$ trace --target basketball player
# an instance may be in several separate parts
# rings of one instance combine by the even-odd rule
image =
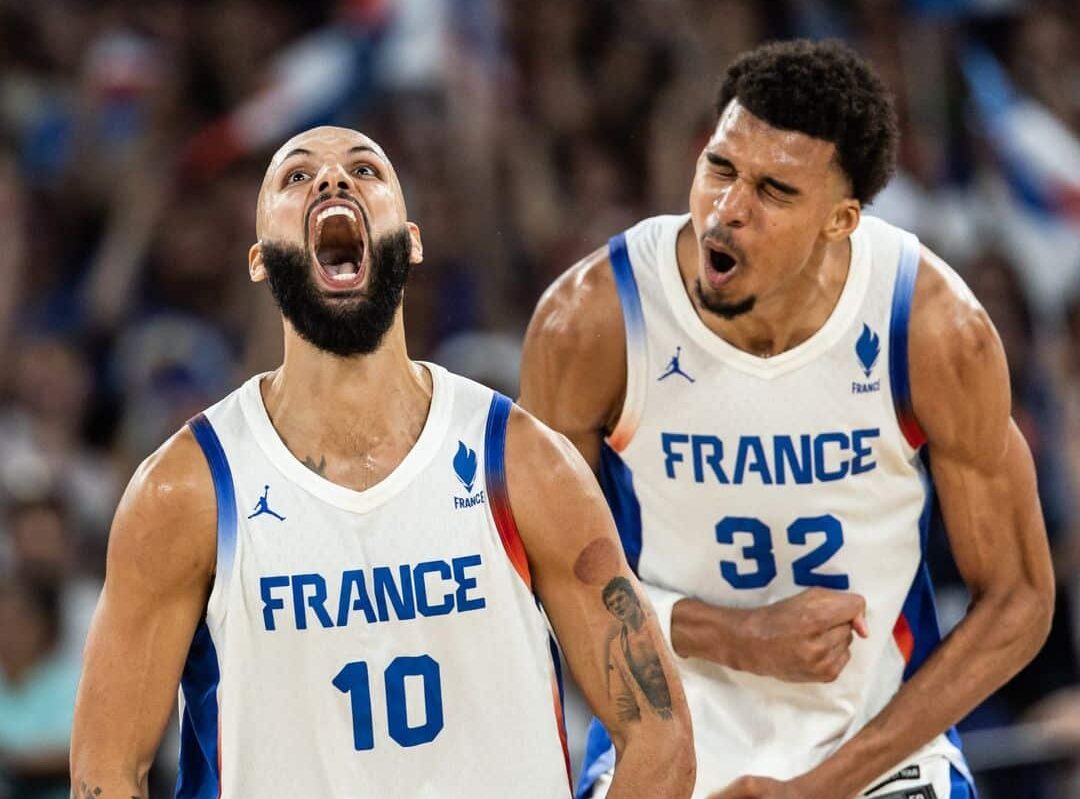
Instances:
[[[958,277],[910,234],[862,213],[893,170],[897,136],[891,101],[868,65],[842,45],[791,42],[764,46],[740,58],[726,72],[716,105],[717,124],[696,165],[687,214],[646,219],[568,271],[542,297],[526,338],[522,405],[572,439],[601,478],[630,562],[647,588],[676,653],[694,723],[699,772],[695,798],[722,791],[723,798],[972,797],[971,778],[951,726],[1034,656],[1047,632],[1053,595],[1051,570],[1029,450],[1010,417],[1008,376],[1001,344],[987,316]],[[923,553],[933,488],[941,505],[954,556],[973,597],[968,614],[947,639],[940,641]],[[594,726],[579,795],[604,796],[606,741]]]
[[[120,505],[112,530],[106,582],[87,647],[72,744],[73,793],[80,798],[146,797],[146,775],[180,685],[182,727],[178,797],[537,797],[570,796],[552,625],[574,674],[622,750],[612,795],[689,797],[695,763],[685,699],[651,609],[639,616],[632,654],[651,665],[638,670],[607,644],[623,629],[604,604],[604,588],[615,583],[644,610],[649,607],[624,560],[612,521],[588,468],[572,447],[494,391],[407,357],[400,301],[410,267],[422,259],[420,232],[409,220],[393,166],[376,143],[353,130],[320,127],[293,138],[274,156],[263,183],[249,268],[253,281],[267,280],[284,317],[285,361],[275,372],[255,377],[179,431],[138,469]],[[632,684],[609,697],[608,673],[629,673]]]

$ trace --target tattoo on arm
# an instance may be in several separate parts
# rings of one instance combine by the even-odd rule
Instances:
[[[322,455],[319,462],[317,464],[312,456],[305,456],[303,463],[306,467],[318,474],[325,477],[326,463],[325,455]]]
[[[108,799],[108,797],[103,797],[103,792],[101,787],[88,785],[85,781],[80,781],[78,787],[72,786],[71,799]],[[144,799],[144,797],[132,795],[128,799]]]
[[[613,678],[618,678],[622,685],[618,688],[615,697],[618,717],[624,721],[640,720],[641,706],[635,697],[631,682],[635,685],[655,714],[666,719],[672,718],[672,704],[669,686],[652,632],[646,623],[647,616],[629,580],[620,576],[609,580],[602,592],[602,598],[607,609],[618,622],[609,628],[610,642],[606,652],[610,687]]]

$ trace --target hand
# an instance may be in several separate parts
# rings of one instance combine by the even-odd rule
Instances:
[[[783,782],[765,777],[757,776],[743,776],[719,792],[711,795],[708,799],[809,799],[790,782]]]
[[[742,670],[777,678],[787,682],[832,682],[838,677],[850,659],[850,645],[855,634],[866,639],[869,634],[865,614],[865,600],[860,595],[815,587],[773,604],[751,610],[744,621],[740,640],[744,665]]]

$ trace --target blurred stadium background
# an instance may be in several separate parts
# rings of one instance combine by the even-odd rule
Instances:
[[[963,273],[996,321],[1012,367],[1015,414],[1035,454],[1060,584],[1053,636],[1038,660],[967,719],[962,729],[985,799],[1080,798],[1080,695],[1077,660],[1080,626],[1080,28],[1076,3],[1009,0],[320,0],[0,0],[0,485],[0,799],[65,797],[68,731],[81,647],[101,582],[109,521],[119,494],[136,464],[190,416],[280,357],[279,320],[264,286],[250,286],[245,268],[257,188],[268,156],[292,131],[323,121],[359,127],[385,145],[403,180],[411,216],[422,226],[427,261],[414,274],[406,300],[411,352],[515,393],[520,338],[538,294],[562,269],[644,215],[684,210],[693,162],[709,130],[715,81],[732,56],[762,40],[795,36],[842,37],[872,58],[896,94],[903,134],[899,173],[871,211],[916,232]],[[967,602],[939,530],[933,552],[943,623],[954,624]],[[154,772],[153,796],[168,794],[177,744],[167,739]]]

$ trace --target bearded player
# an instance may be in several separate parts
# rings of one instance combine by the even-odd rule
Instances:
[[[293,138],[272,158],[258,199],[257,242],[249,253],[251,280],[267,280],[284,317],[285,357],[277,371],[257,377],[192,421],[140,467],[121,502],[112,530],[106,581],[87,647],[72,744],[73,796],[145,798],[147,772],[180,686],[182,727],[178,797],[556,797],[570,794],[552,627],[587,695],[622,750],[612,795],[688,797],[694,770],[687,706],[648,601],[637,646],[649,650],[657,668],[634,671],[607,644],[621,629],[605,605],[605,588],[614,582],[637,599],[641,590],[623,558],[612,521],[588,469],[574,449],[499,394],[407,355],[400,302],[410,266],[421,262],[420,231],[409,221],[393,167],[379,145],[353,130],[320,127]],[[607,694],[610,670],[631,675],[638,714],[623,714],[624,697]]]
[[[838,799],[856,796],[965,799],[975,794],[953,725],[1033,657],[1047,633],[1053,599],[1052,574],[1029,449],[1010,417],[1009,380],[1000,341],[985,313],[955,273],[910,234],[862,213],[893,171],[898,133],[885,89],[866,63],[841,44],[791,42],[761,47],[734,62],[724,77],[716,106],[717,124],[697,163],[689,198],[690,214],[646,219],[568,271],[542,298],[527,335],[521,404],[574,442],[598,474],[616,517],[628,559],[646,586],[677,656],[694,724],[698,766],[696,797]],[[923,553],[934,495],[943,513],[953,554],[973,598],[967,616],[942,642]],[[612,758],[600,727],[593,728],[579,796],[604,796]]]

